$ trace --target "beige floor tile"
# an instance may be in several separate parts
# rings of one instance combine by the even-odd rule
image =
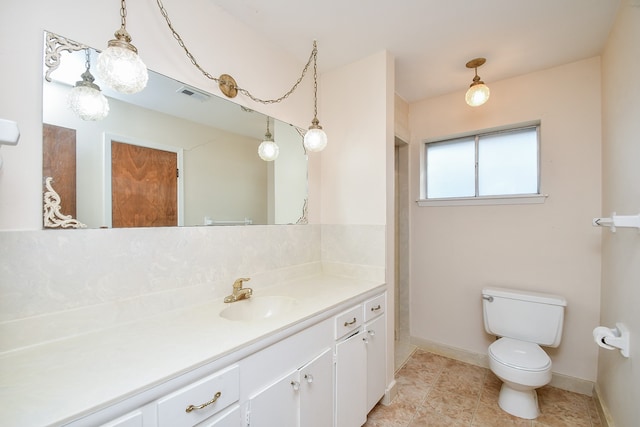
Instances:
[[[499,406],[496,398],[496,401],[492,403],[480,403],[474,414],[473,420],[471,425],[474,427],[532,427],[532,421],[519,418],[511,415],[502,410]]]
[[[466,420],[462,420],[448,414],[439,412],[434,408],[427,406],[419,408],[416,416],[408,426],[409,427],[464,427],[470,425]]]
[[[500,409],[497,402],[502,383],[490,370],[450,359],[417,349],[396,375],[398,394],[390,406],[377,405],[370,413],[365,427],[580,427],[602,427],[593,397],[591,397],[547,386],[540,388],[538,392],[541,415],[535,420],[526,420],[512,416]]]
[[[418,406],[396,398],[390,405],[386,406],[379,404],[369,413],[365,427],[404,427],[408,426],[410,422],[416,414]]]

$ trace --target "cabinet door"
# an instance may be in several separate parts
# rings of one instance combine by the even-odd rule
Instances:
[[[299,370],[300,384],[300,427],[327,427],[333,425],[333,392],[334,388],[333,375],[333,354],[330,348],[328,348],[316,358],[304,366]]]
[[[251,427],[296,427],[298,419],[298,395],[300,384],[298,380],[298,371],[296,370],[287,375],[268,386],[250,398],[249,414],[250,424]]]
[[[336,344],[336,427],[353,427],[362,426],[366,421],[366,407],[367,403],[366,388],[366,351],[363,332],[359,332]]]
[[[386,327],[385,316],[381,316],[365,325],[366,340],[367,378],[367,412],[369,412],[384,395],[386,387]]]

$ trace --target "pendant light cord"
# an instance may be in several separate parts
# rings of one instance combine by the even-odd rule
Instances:
[[[125,0],[121,0],[121,8],[120,12],[121,20],[121,27],[122,29],[126,29],[126,14],[127,16],[126,8],[126,4]]]
[[[279,103],[288,98],[298,87],[307,73],[312,61],[314,62],[314,97],[317,97],[317,66],[316,62],[317,54],[317,44],[314,40],[313,48],[308,60],[302,71],[301,75],[290,89],[283,95],[278,98],[272,99],[262,99],[255,96],[246,89],[236,86],[235,89],[252,100],[259,103],[266,104],[272,104]],[[158,6],[163,17],[164,17],[169,28],[177,42],[184,51],[186,55],[194,66],[207,78],[219,84],[220,84],[220,79],[207,72],[198,62],[188,48],[182,38],[173,26],[169,17],[168,13],[161,0],[157,0]],[[317,108],[316,106],[314,115],[317,116]],[[124,5],[124,0],[121,1]],[[123,20],[124,23],[124,15]]]

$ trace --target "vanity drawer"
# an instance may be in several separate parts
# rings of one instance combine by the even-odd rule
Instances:
[[[357,329],[361,325],[363,321],[362,310],[362,304],[360,304],[336,316],[335,321],[335,338],[337,339],[352,331]]]
[[[206,377],[159,400],[157,404],[158,427],[172,427],[193,426],[224,409],[239,399],[239,368],[237,364]]]
[[[364,307],[364,321],[366,322],[384,313],[386,305],[386,296],[384,293],[365,302]]]

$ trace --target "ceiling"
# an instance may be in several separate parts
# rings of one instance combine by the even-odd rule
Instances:
[[[486,57],[488,61],[477,72],[488,85],[496,81],[596,56],[601,54],[621,0],[329,0],[211,0],[219,7],[278,46],[290,52],[303,63],[307,61],[313,40],[318,40],[318,66],[321,73],[353,62],[386,49],[396,58],[396,93],[409,102],[459,91],[463,94],[475,74],[464,66],[471,58]]]

